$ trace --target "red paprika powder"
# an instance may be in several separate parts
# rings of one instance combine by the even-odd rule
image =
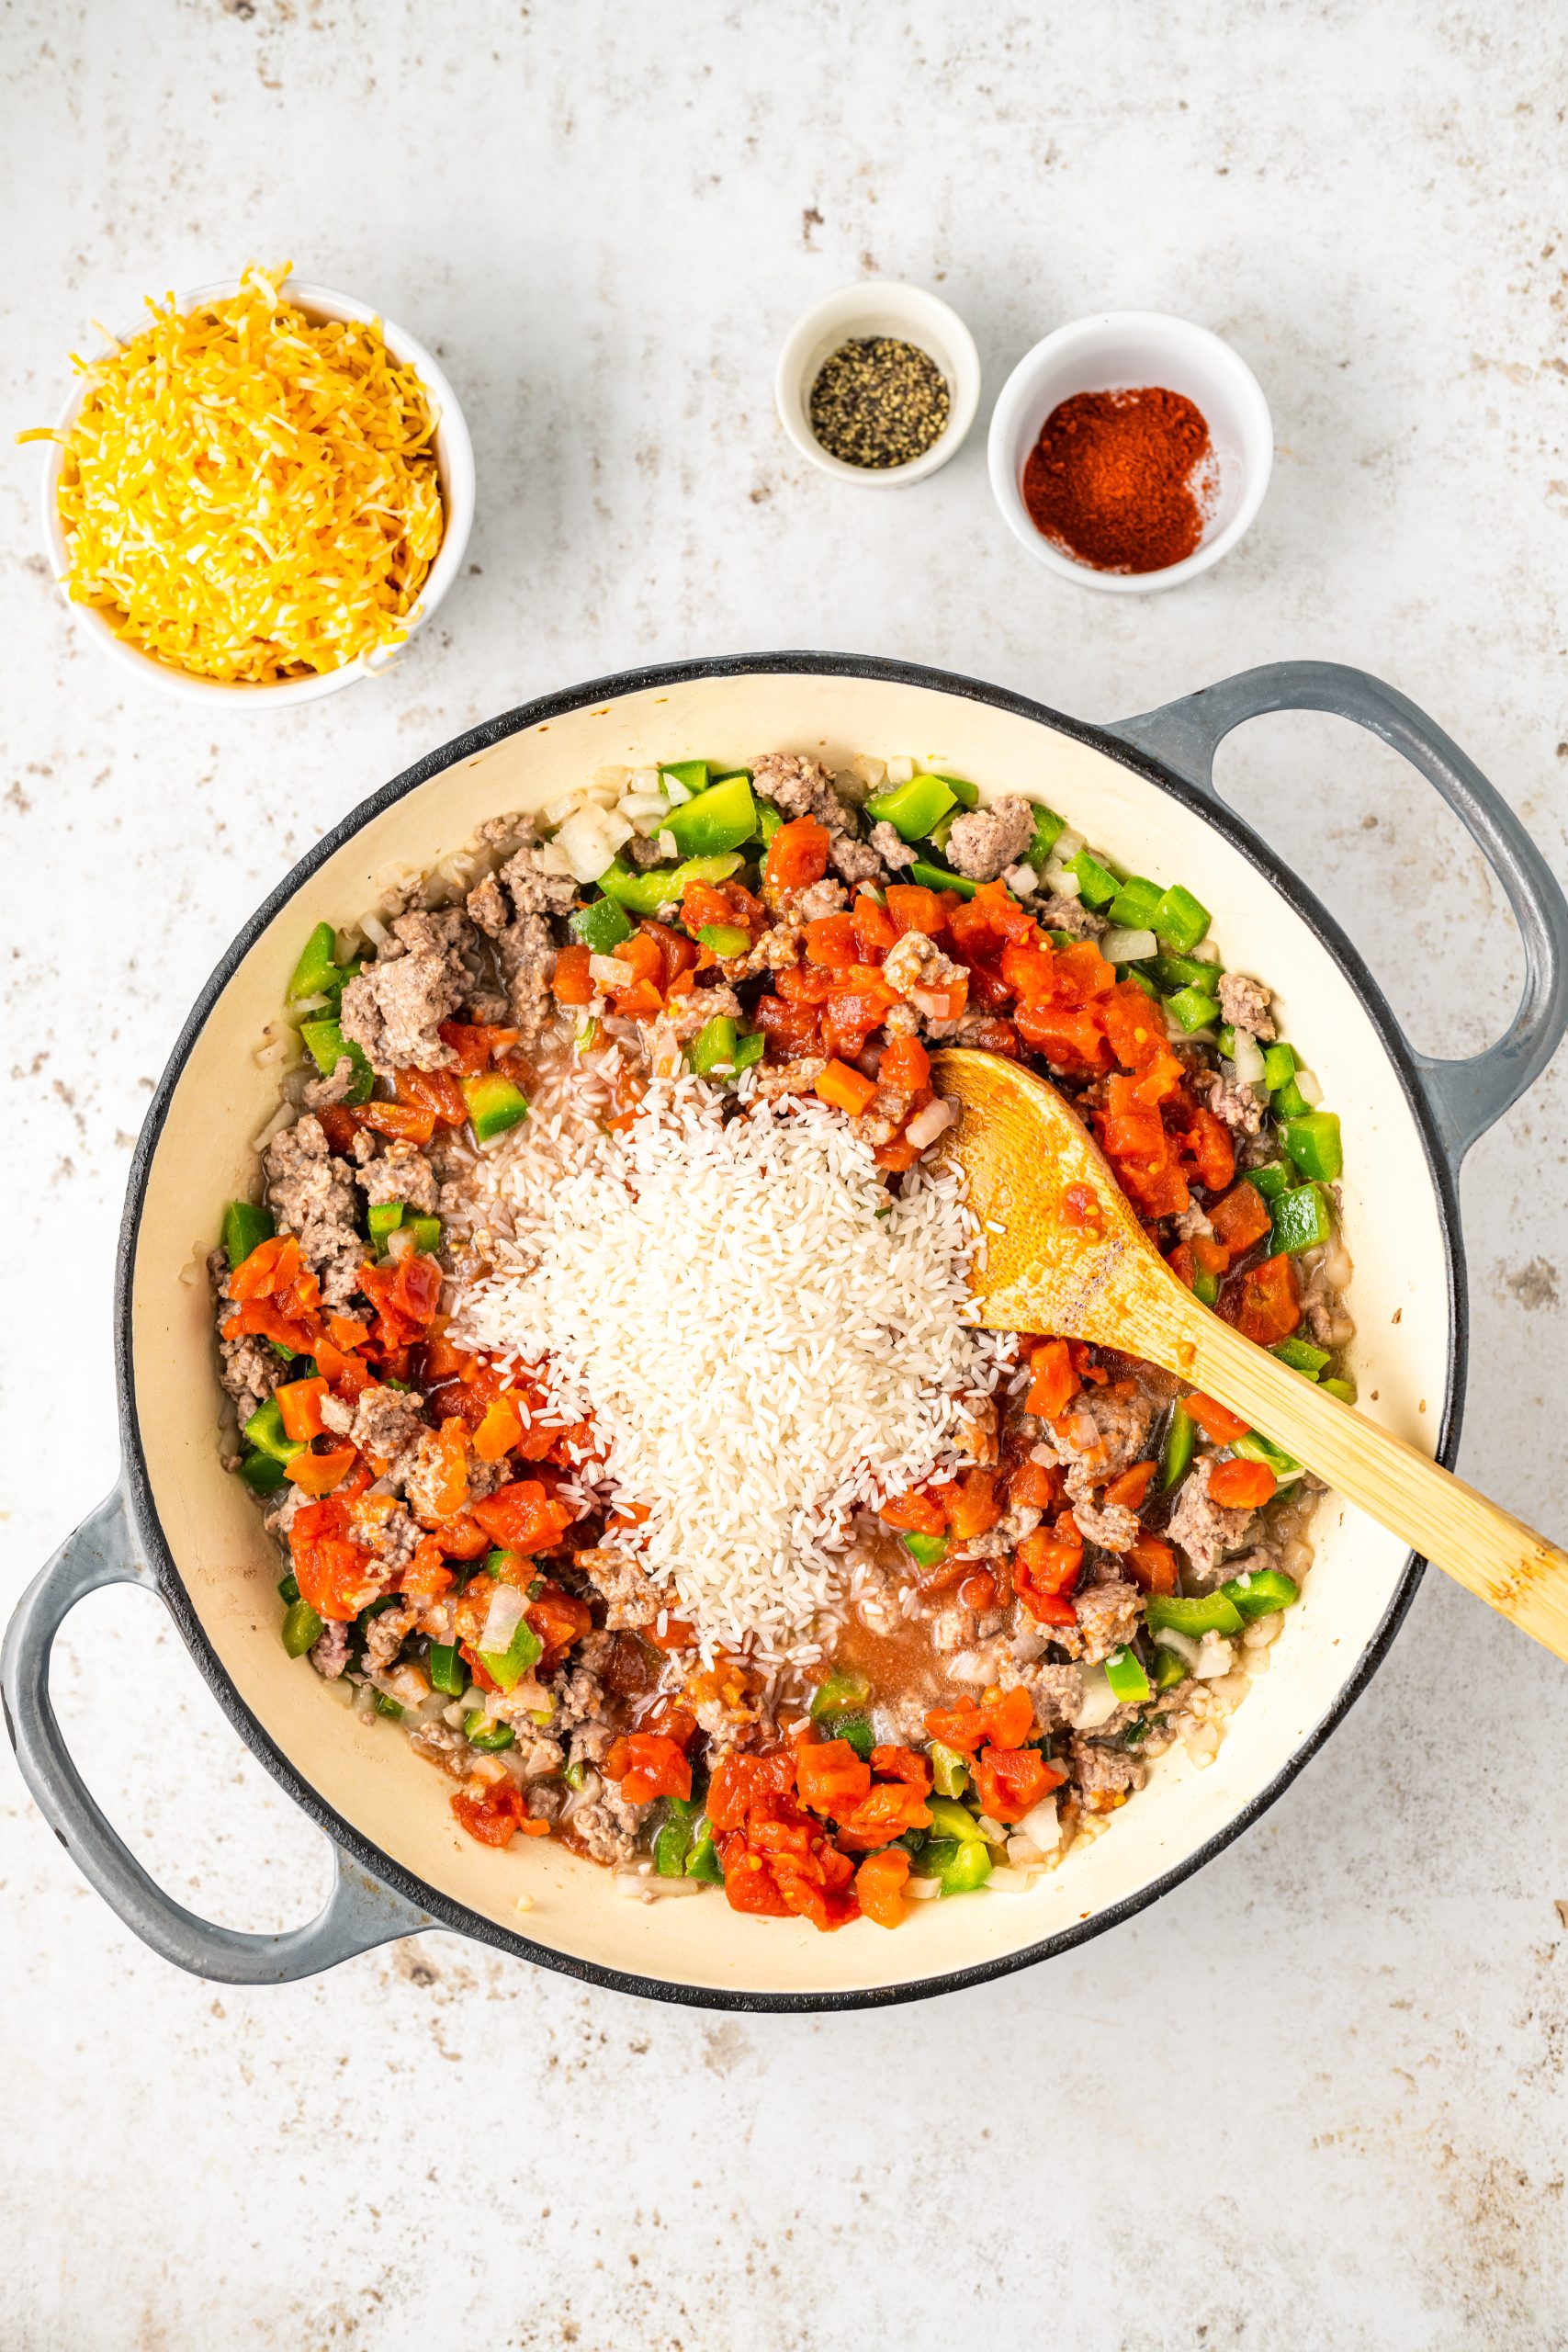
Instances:
[[[1147,388],[1075,394],[1054,409],[1024,466],[1022,495],[1035,526],[1062,551],[1096,569],[1138,574],[1168,568],[1197,550],[1217,477],[1206,420],[1191,401],[1167,389]]]

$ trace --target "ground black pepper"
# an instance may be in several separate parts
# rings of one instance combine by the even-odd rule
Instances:
[[[813,434],[828,454],[846,464],[884,470],[907,464],[923,455],[946,429],[952,401],[943,372],[927,353],[907,341],[884,335],[849,340],[829,356],[818,373],[809,393],[808,413]]]

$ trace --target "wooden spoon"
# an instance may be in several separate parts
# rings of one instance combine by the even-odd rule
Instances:
[[[1082,1122],[1050,1084],[1001,1056],[949,1046],[932,1057],[933,1084],[961,1113],[948,1137],[948,1157],[964,1170],[987,1246],[973,1284],[982,1327],[1080,1339],[1111,1346],[1161,1366],[1247,1419],[1411,1546],[1562,1658],[1568,1659],[1568,1555],[1413,1447],[1323,1391],[1201,1305],[1156,1252]]]

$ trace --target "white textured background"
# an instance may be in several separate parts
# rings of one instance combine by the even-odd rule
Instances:
[[[646,658],[802,644],[901,654],[992,677],[1091,718],[1126,714],[1266,658],[1338,657],[1383,673],[1436,712],[1498,782],[1564,871],[1564,446],[1563,20],[1532,1],[1247,6],[537,0],[6,0],[3,33],[1,422],[49,422],[92,319],[132,320],[142,293],[228,275],[253,254],[375,299],[442,356],[470,416],[481,482],[470,574],[391,677],[285,719],[219,725],[119,682],[55,601],[36,540],[36,451],[0,465],[0,618],[4,661],[4,1600],[115,1476],[107,1296],[130,1144],[187,1001],[251,907],[325,826],[414,755],[527,695]],[[1068,1961],[958,1998],[847,2019],[736,2020],[637,2005],[432,1936],[280,1993],[218,1992],[152,1960],[89,1894],[0,1765],[0,2352],[682,2346],[689,2352],[941,2352],[980,2343],[1116,2347],[1551,2347],[1568,2342],[1562,2069],[1568,2030],[1563,1670],[1432,1577],[1392,1658],[1346,1726],[1256,1833],[1148,1915]],[[1272,492],[1249,542],[1213,575],[1167,598],[1102,599],[1050,581],[1004,535],[984,481],[984,421],[1008,367],[1053,323],[1123,303],[1181,311],[1232,336],[1264,381],[1280,445]],[[1476,859],[1393,757],[1329,719],[1274,719],[1232,741],[1222,780],[1348,922],[1423,1046],[1468,1051],[1503,1025],[1519,966]],[[96,1790],[172,1890],[235,1925],[300,1920],[325,1883],[321,1846],[239,1747],[152,1600],[120,1592],[83,1607],[58,1656],[60,1704]],[[937,284],[973,322],[987,376],[980,423],[957,462],[911,493],[845,495],[793,457],[771,413],[773,354],[807,300],[869,270]],[[1560,1070],[1474,1152],[1464,1185],[1476,1329],[1467,1471],[1562,1533],[1568,1105]]]

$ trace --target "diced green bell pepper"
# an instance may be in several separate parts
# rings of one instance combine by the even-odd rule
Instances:
[[[569,919],[569,927],[578,942],[587,945],[592,954],[609,956],[616,945],[632,935],[635,927],[615,898],[602,896],[573,912]]]
[[[906,1547],[919,1566],[929,1567],[935,1566],[945,1557],[948,1548],[947,1540],[943,1537],[931,1535],[913,1531],[903,1532],[902,1540]]]
[[[969,1785],[970,1774],[967,1759],[961,1754],[934,1740],[930,1743],[928,1754],[932,1771],[933,1790],[939,1797],[953,1799],[963,1796]]]
[[[762,795],[753,794],[757,808],[759,831],[764,853],[785,820],[781,811]]]
[[[952,830],[955,818],[963,812],[957,808],[949,811],[931,830],[926,839],[934,852],[942,858],[947,858]]]
[[[1146,973],[1135,966],[1128,964],[1117,967],[1119,978],[1129,980],[1143,991],[1150,1001],[1156,1003],[1160,1001],[1158,991],[1153,980],[1149,978]]]
[[[1154,1686],[1156,1693],[1162,1693],[1186,1679],[1188,1669],[1180,1657],[1175,1651],[1156,1645],[1154,1669]]]
[[[276,1230],[274,1219],[265,1209],[249,1202],[234,1201],[226,1205],[221,1225],[220,1241],[231,1270],[237,1268],[264,1239],[273,1238]]]
[[[1148,930],[1154,928],[1153,918],[1163,894],[1158,884],[1144,876],[1133,876],[1123,882],[1106,910],[1109,922],[1117,928]]]
[[[442,1221],[434,1215],[417,1214],[407,1219],[408,1226],[413,1236],[416,1252],[432,1256],[438,1250],[442,1234]]]
[[[716,1069],[730,1071],[734,1068],[737,1039],[736,1023],[729,1015],[720,1015],[708,1022],[688,1047],[688,1059],[693,1072],[707,1078]]]
[[[689,794],[697,795],[708,787],[710,771],[709,764],[705,759],[663,764],[660,770],[661,776],[672,779]]]
[[[284,1463],[274,1454],[258,1449],[246,1454],[241,1462],[239,1475],[255,1494],[269,1496],[279,1491],[285,1483],[286,1474]]]
[[[1232,1451],[1238,1456],[1262,1464],[1272,1471],[1279,1481],[1300,1475],[1303,1466],[1294,1457],[1253,1429],[1245,1432],[1232,1442]]]
[[[1152,1629],[1166,1628],[1197,1638],[1207,1633],[1231,1634],[1239,1630],[1241,1620],[1233,1604],[1220,1591],[1199,1597],[1151,1594],[1144,1604],[1146,1621]]]
[[[427,1665],[432,1689],[449,1697],[460,1697],[468,1684],[468,1675],[457,1644],[433,1644],[429,1652]]]
[[[471,1746],[485,1752],[500,1752],[513,1744],[514,1731],[511,1724],[501,1720],[487,1718],[482,1710],[475,1709],[465,1717],[464,1732]]]
[[[1320,1380],[1319,1385],[1324,1393],[1330,1395],[1345,1404],[1353,1406],[1357,1400],[1357,1389],[1354,1382],[1347,1378],[1336,1376]]]
[[[286,1604],[290,1605],[300,1597],[297,1577],[290,1571],[277,1582],[276,1589]]]
[[[835,1671],[828,1676],[814,1692],[810,1704],[810,1713],[813,1720],[819,1720],[824,1716],[862,1707],[870,1699],[872,1688],[869,1677],[854,1671]]]
[[[1149,1679],[1138,1657],[1130,1647],[1122,1646],[1110,1653],[1104,1660],[1106,1678],[1113,1696],[1121,1704],[1141,1704],[1152,1695]]]
[[[1330,1352],[1295,1337],[1291,1337],[1273,1344],[1270,1351],[1288,1365],[1315,1381],[1331,1361]]]
[[[875,1735],[870,1718],[863,1713],[857,1712],[840,1715],[832,1719],[827,1727],[831,1737],[846,1741],[862,1760],[869,1760],[875,1740]]]
[[[376,1711],[378,1714],[395,1720],[401,1720],[405,1711],[402,1705],[384,1692],[378,1692],[376,1700]]]
[[[1247,1179],[1272,1207],[1292,1189],[1297,1181],[1293,1168],[1280,1162],[1271,1162],[1264,1166],[1247,1171]]]
[[[926,1802],[932,1817],[926,1833],[929,1839],[964,1842],[976,1838],[979,1835],[976,1815],[957,1801],[933,1793]]]
[[[1069,862],[1066,869],[1078,880],[1080,903],[1098,910],[1107,906],[1117,897],[1122,886],[1119,877],[1086,848],[1078,852]]]
[[[340,1060],[346,1056],[354,1066],[355,1076],[344,1101],[350,1104],[359,1104],[370,1098],[375,1076],[361,1048],[344,1038],[338,1021],[322,1019],[305,1022],[299,1030],[302,1041],[322,1077],[330,1077]]]
[[[1218,1016],[1216,998],[1197,986],[1188,986],[1164,1000],[1166,1009],[1189,1035],[1213,1023]]]
[[[1332,1220],[1326,1200],[1316,1183],[1308,1183],[1281,1194],[1273,1205],[1273,1224],[1269,1245],[1270,1254],[1295,1254],[1327,1241],[1332,1235]]]
[[[280,1408],[275,1396],[271,1396],[256,1408],[244,1424],[243,1433],[250,1445],[282,1464],[291,1461],[305,1450],[304,1442],[291,1440],[285,1431]]]
[[[745,955],[750,946],[750,933],[742,926],[716,923],[701,926],[697,933],[698,941],[722,960]]]
[[[869,798],[864,807],[871,822],[889,822],[904,841],[914,842],[928,836],[942,818],[956,805],[956,797],[950,786],[936,775],[924,773]]]
[[[1220,1589],[1244,1620],[1248,1623],[1292,1605],[1300,1597],[1299,1584],[1284,1571],[1270,1566],[1227,1580]]]
[[[1272,1094],[1292,1078],[1299,1065],[1294,1050],[1288,1043],[1278,1041],[1266,1046],[1264,1050],[1264,1084]]]
[[[458,1081],[468,1111],[469,1122],[476,1140],[482,1143],[506,1133],[520,1124],[528,1113],[527,1099],[517,1086],[499,1072],[491,1071]]]
[[[942,1897],[976,1890],[987,1883],[994,1867],[987,1847],[975,1834],[966,1839],[944,1838],[931,1839],[923,1847],[919,1859],[919,1873],[924,1877],[934,1877],[939,1881]]]
[[[749,784],[752,782],[752,771],[749,768],[741,767],[734,769],[727,769],[720,773],[711,773],[711,782],[716,786],[732,782],[738,779],[743,779]]]
[[[1145,967],[1163,993],[1171,993],[1186,986],[1200,987],[1212,995],[1217,992],[1221,967],[1190,956],[1163,951],[1147,961]]]
[[[1038,868],[1043,867],[1049,859],[1061,834],[1066,829],[1066,820],[1055,811],[1041,804],[1035,804],[1033,810],[1033,835],[1024,853],[1027,859]]]
[[[680,1877],[684,1874],[688,1851],[692,1840],[697,1811],[695,1800],[671,1797],[665,1801],[666,1816],[654,1838],[653,1855],[656,1874],[664,1877]]]
[[[1181,886],[1173,886],[1163,893],[1156,908],[1150,925],[1161,940],[1179,954],[1187,955],[1204,939],[1211,922],[1210,911]]]
[[[735,1069],[737,1076],[743,1070],[761,1061],[765,1052],[766,1039],[763,1032],[744,1033],[738,1038],[735,1057]]]
[[[1220,1285],[1218,1276],[1202,1269],[1195,1269],[1192,1280],[1193,1295],[1204,1306],[1212,1308],[1217,1305]]]
[[[672,808],[664,823],[682,857],[707,856],[732,851],[756,835],[758,827],[757,812],[749,779],[742,775],[723,785],[714,785],[693,799]]]
[[[660,906],[672,902],[678,905],[690,880],[716,882],[733,876],[743,862],[738,852],[731,850],[719,854],[693,856],[673,866],[660,866],[633,873],[616,860],[600,879],[600,888],[632,916],[648,919],[656,916]]]
[[[368,1238],[378,1252],[383,1251],[390,1234],[401,1225],[404,1205],[399,1201],[373,1204],[368,1207],[367,1218]]]
[[[509,1564],[519,1559],[521,1555],[503,1548],[495,1548],[489,1552],[479,1564],[482,1572],[493,1577],[498,1577]]]
[[[329,994],[341,986],[345,976],[335,958],[335,934],[332,926],[322,922],[310,933],[287,989],[287,999],[291,1004],[320,995]]]
[[[1185,1474],[1191,1462],[1196,1444],[1196,1425],[1184,1404],[1179,1401],[1173,1405],[1163,1440],[1160,1456],[1160,1477],[1162,1489],[1168,1492]]]
[[[1342,1140],[1338,1115],[1330,1112],[1312,1111],[1288,1121],[1280,1131],[1289,1155],[1303,1175],[1312,1181],[1333,1182],[1339,1178],[1343,1170]]]
[[[927,888],[939,892],[951,889],[966,900],[974,898],[978,888],[975,880],[924,860],[916,859],[908,870],[908,879]]]
[[[322,1620],[310,1603],[301,1599],[292,1603],[287,1611],[282,1628],[283,1645],[290,1658],[299,1658],[310,1649],[321,1636],[323,1629]]]
[[[711,1827],[706,1816],[703,1815],[695,1824],[685,1863],[685,1875],[709,1883],[722,1883],[723,1874]]]
[[[1292,1075],[1274,1093],[1271,1106],[1275,1116],[1280,1120],[1304,1115],[1312,1108]]]
[[[942,773],[938,780],[947,786],[961,808],[965,810],[972,810],[979,807],[980,797],[978,786],[968,781]]]
[[[532,1668],[542,1654],[542,1641],[525,1617],[519,1621],[505,1651],[480,1650],[477,1653],[486,1671],[503,1693],[510,1693]]]

